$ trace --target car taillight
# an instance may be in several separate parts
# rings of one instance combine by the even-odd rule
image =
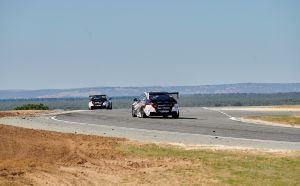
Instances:
[[[152,105],[152,107],[157,108],[158,106],[158,104],[157,103],[149,102],[150,105]]]

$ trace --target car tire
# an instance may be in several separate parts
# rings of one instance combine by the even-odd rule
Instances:
[[[132,117],[137,117],[137,116],[134,112],[134,108],[132,106]]]
[[[91,105],[90,110],[94,110],[94,107],[92,106]]]
[[[141,118],[147,118],[148,117],[145,113],[144,111],[140,111]]]
[[[172,114],[172,118],[176,118],[175,119],[179,118],[179,111],[178,113],[174,113]]]
[[[163,118],[168,118],[168,115],[167,114],[163,114]]]

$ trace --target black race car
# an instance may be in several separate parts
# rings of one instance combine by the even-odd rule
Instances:
[[[141,98],[135,98],[133,103],[132,106],[132,116],[135,117],[143,117],[141,118],[152,116],[160,116],[167,117],[170,115],[174,118],[179,118],[179,106],[177,100],[172,96],[176,95],[175,96],[179,97],[179,93],[177,92],[146,92],[139,97]]]
[[[90,110],[97,109],[112,109],[112,103],[111,98],[107,98],[107,96],[105,95],[90,95],[89,98],[89,102],[88,106]]]

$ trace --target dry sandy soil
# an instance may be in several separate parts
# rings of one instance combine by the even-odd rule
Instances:
[[[0,185],[99,185],[112,185],[121,184],[126,185],[147,184],[158,185],[162,184],[166,185],[179,184],[178,178],[170,176],[167,181],[165,178],[156,180],[154,178],[162,172],[167,170],[180,168],[192,164],[192,161],[179,158],[144,157],[142,158],[132,155],[127,155],[116,149],[118,145],[130,142],[125,139],[74,134],[70,134],[22,128],[4,125],[0,125]],[[1,112],[1,116],[16,116],[22,114],[34,114],[37,112],[27,111],[17,111],[13,112]],[[203,183],[210,182],[209,180],[204,180]]]

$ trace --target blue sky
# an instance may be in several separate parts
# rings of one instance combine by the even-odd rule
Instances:
[[[300,82],[300,1],[275,1],[258,0],[246,1],[231,0],[183,1],[168,0],[134,1],[61,1],[57,0],[45,1],[1,0],[0,5],[0,89],[32,89],[55,88],[68,88],[98,86],[111,86],[192,85],[233,83],[248,82],[268,83],[283,82]]]

